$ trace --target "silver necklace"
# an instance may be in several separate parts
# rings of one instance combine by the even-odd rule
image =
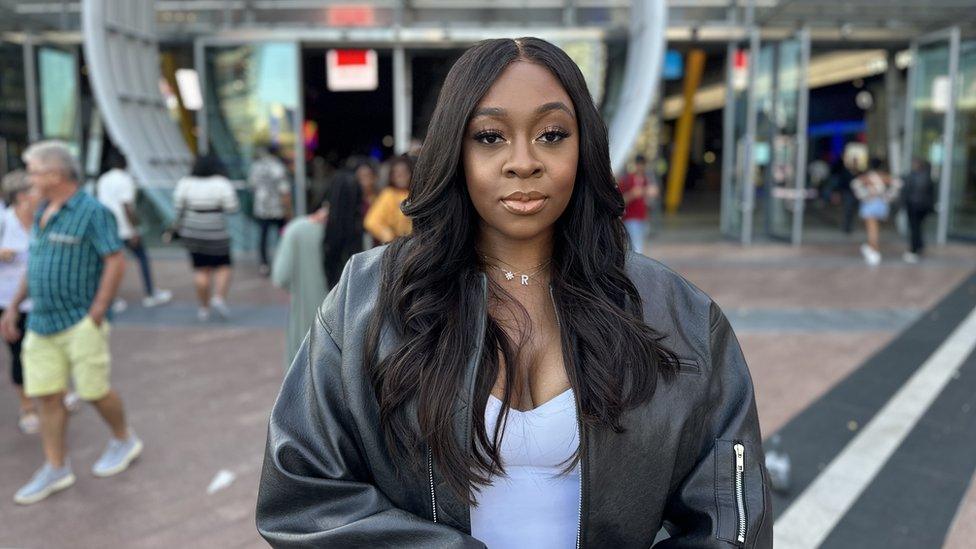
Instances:
[[[497,269],[502,272],[508,281],[512,281],[518,278],[521,285],[528,286],[531,279],[545,270],[551,262],[551,258],[540,264],[529,269],[528,272],[522,272],[510,264],[498,258],[482,254],[482,257],[487,265]],[[505,265],[510,268],[507,269],[488,260],[493,260]]]

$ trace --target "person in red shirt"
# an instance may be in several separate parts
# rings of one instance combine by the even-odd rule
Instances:
[[[623,220],[629,235],[634,251],[643,255],[648,225],[648,208],[647,201],[656,198],[660,192],[656,181],[648,176],[646,158],[642,155],[636,155],[634,165],[634,169],[623,176],[618,184],[624,199],[625,209],[623,216]]]

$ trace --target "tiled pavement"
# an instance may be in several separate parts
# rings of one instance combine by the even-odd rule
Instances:
[[[281,379],[287,297],[255,274],[253,265],[241,261],[232,295],[235,316],[227,323],[195,321],[192,287],[183,257],[166,250],[154,253],[158,285],[174,289],[174,304],[147,312],[138,305],[138,279],[131,268],[122,290],[131,307],[117,318],[113,330],[114,382],[125,399],[132,423],[148,444],[144,457],[125,473],[112,479],[95,479],[88,471],[108,435],[93,411],[87,408],[72,417],[69,441],[78,483],[71,489],[29,508],[16,507],[9,498],[39,463],[39,440],[18,434],[15,423],[16,403],[9,391],[0,406],[0,450],[0,547],[263,547],[253,527],[254,496],[262,455],[267,415]],[[849,245],[811,246],[798,250],[784,246],[763,245],[745,249],[733,244],[670,243],[654,246],[652,253],[717,299],[734,324],[754,377],[763,432],[770,436],[823,406],[817,403],[931,309],[976,268],[976,252],[973,247],[953,246],[935,251],[928,261],[913,267],[889,260],[878,269],[865,268]],[[976,536],[976,489],[970,485],[948,534],[947,547],[962,548]],[[230,486],[208,496],[207,487],[221,469],[236,476]]]

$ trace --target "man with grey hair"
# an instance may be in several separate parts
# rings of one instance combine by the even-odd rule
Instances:
[[[13,499],[20,504],[32,504],[72,485],[75,478],[65,451],[65,434],[68,416],[62,399],[71,376],[80,398],[91,402],[111,429],[112,435],[106,449],[92,469],[93,474],[104,477],[122,472],[141,452],[143,444],[127,426],[121,399],[109,384],[110,358],[108,341],[109,327],[107,314],[124,272],[123,243],[119,239],[113,214],[79,187],[79,169],[70,151],[63,143],[48,141],[32,145],[24,154],[28,177],[43,199],[34,220],[27,272],[11,304],[0,318],[0,331],[8,341],[18,337],[19,304],[29,296],[34,308],[28,318],[22,353],[26,395],[39,399],[41,406],[41,434],[45,463]]]

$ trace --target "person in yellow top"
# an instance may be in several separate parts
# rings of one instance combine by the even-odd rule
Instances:
[[[363,221],[363,227],[376,239],[383,244],[388,243],[398,237],[408,235],[412,229],[412,222],[400,211],[400,205],[408,197],[408,190],[412,174],[412,163],[408,156],[400,156],[390,160],[390,185],[383,189],[370,206]]]

